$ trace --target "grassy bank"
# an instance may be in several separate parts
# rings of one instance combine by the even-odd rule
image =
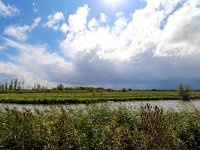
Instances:
[[[43,112],[36,110],[33,112],[25,109],[23,113],[15,109],[3,111],[0,114],[0,149],[35,149],[39,150],[48,149],[86,149],[84,150],[93,149],[138,149],[142,149],[146,150],[153,149],[192,149],[190,150],[200,149],[200,112],[196,110],[192,112],[163,112],[163,110],[157,107],[152,107],[148,105],[142,108],[137,112],[121,107],[111,109],[106,105],[96,107],[94,108],[87,108],[83,110],[73,110],[60,108],[60,110],[43,111]]]
[[[122,101],[143,100],[161,100],[180,99],[178,92],[174,91],[130,91],[124,92],[120,91],[108,92],[97,92],[94,91],[90,92],[62,92],[42,93],[35,93],[37,92],[31,93],[6,93],[0,94],[0,102],[9,103],[15,103],[28,104],[28,103],[33,104],[42,103],[40,104],[61,103],[90,103],[106,101]],[[200,97],[200,92],[191,92],[191,99],[199,99]]]

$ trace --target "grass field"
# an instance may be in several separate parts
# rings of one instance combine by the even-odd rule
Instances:
[[[106,105],[103,105],[92,108],[88,107],[82,110],[81,109],[77,110],[65,109],[61,107],[60,110],[53,110],[43,111],[35,110],[34,112],[24,109],[23,112],[16,109],[7,109],[4,111],[0,111],[0,149],[30,150],[28,149],[37,150],[59,150],[80,149],[84,150],[93,149],[101,149],[128,150],[132,149],[139,150],[147,150],[151,149],[158,150],[181,150],[179,149],[188,150],[200,150],[200,113],[197,109],[191,112],[186,111],[178,112],[165,112],[161,109],[157,107],[152,107],[149,105],[142,107],[140,111],[134,111],[121,106],[114,109]]]
[[[125,92],[119,91],[105,92],[107,91],[99,92],[92,91],[92,92],[84,91],[86,92],[54,92],[46,93],[38,92],[40,93],[35,92],[31,92],[27,93],[28,92],[16,93],[6,93],[0,94],[0,102],[3,103],[25,103],[23,104],[30,103],[40,103],[44,104],[55,103],[90,103],[108,101],[122,101],[143,100],[169,100],[174,99],[172,100],[180,99],[178,92],[174,91],[129,91]],[[199,99],[200,97],[200,92],[191,92],[191,99]]]

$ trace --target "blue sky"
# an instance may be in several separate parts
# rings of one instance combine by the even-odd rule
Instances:
[[[62,83],[71,86],[100,86],[114,88],[150,89],[154,88],[163,89],[174,89],[180,83],[188,83],[195,88],[200,88],[200,63],[199,59],[200,49],[200,0],[159,0],[155,1],[149,0],[79,0],[72,1],[66,0],[36,0],[32,1],[22,0],[18,1],[6,0],[0,0],[0,80],[18,78],[25,81],[30,86],[39,83],[50,87]]]

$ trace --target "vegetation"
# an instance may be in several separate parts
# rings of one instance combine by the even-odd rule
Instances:
[[[180,96],[182,100],[190,100],[190,94],[191,88],[188,84],[184,86],[181,84],[179,84],[178,89],[179,96]]]
[[[93,91],[91,92],[83,90],[84,91],[78,90],[69,90],[71,91],[53,92],[45,92],[47,93],[41,92],[29,91],[14,93],[4,93],[0,94],[0,102],[2,103],[6,103],[35,104],[41,104],[70,103],[91,103],[109,101],[123,101],[144,100],[178,100],[180,99],[179,95],[177,91],[130,91],[126,92],[118,91],[109,92]],[[190,92],[190,99],[199,99],[200,97],[200,92],[198,91],[192,91],[194,92]]]
[[[4,83],[0,82],[0,88],[1,92],[3,90],[21,90],[24,86],[24,81],[20,81],[17,79],[12,79],[12,81],[11,79],[9,83],[8,80],[5,80]]]
[[[15,108],[2,110],[0,114],[0,149],[21,149],[25,150],[32,149],[42,150],[49,149],[47,150],[56,149],[101,149],[121,149],[125,150],[134,149],[142,149],[146,150],[153,149],[157,150],[164,149],[185,149],[190,150],[200,149],[200,113],[197,109],[192,112],[163,112],[162,108],[154,107],[147,104],[144,108],[143,106],[140,111],[136,112],[123,107],[111,108],[107,105],[97,106],[95,108],[87,107],[81,110],[75,110],[61,107],[59,110],[48,110],[42,111],[36,110],[33,112],[24,108],[24,112],[19,111]]]
[[[12,103],[29,104],[27,103],[34,104],[40,104],[71,103],[91,103],[107,101],[122,101],[145,100],[179,100],[180,98],[184,100],[195,99],[200,99],[200,91],[190,91],[189,85],[184,86],[181,84],[178,88],[178,92],[174,90],[165,91],[153,89],[148,91],[144,91],[128,89],[124,88],[120,90],[108,89],[103,88],[99,87],[93,88],[95,87],[67,87],[62,84],[58,84],[55,88],[49,88],[36,84],[31,88],[24,88],[24,82],[17,79],[10,80],[12,81],[5,80],[4,83],[0,83],[0,103]]]

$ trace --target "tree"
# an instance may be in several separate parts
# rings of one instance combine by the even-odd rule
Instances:
[[[62,84],[58,84],[57,86],[57,90],[63,91],[64,89],[64,85]]]
[[[14,86],[14,81],[12,79],[9,86],[9,90],[12,90]]]
[[[191,88],[188,84],[184,86],[185,85],[179,84],[178,89],[177,88],[180,97],[181,97],[182,100],[189,100],[190,98],[190,94]]]
[[[5,80],[5,84],[4,85],[6,86],[3,88],[7,90],[8,88],[8,82],[9,81]]]
[[[18,79],[14,79],[14,82],[13,85],[14,83],[13,87],[15,91],[17,88],[18,83]]]

